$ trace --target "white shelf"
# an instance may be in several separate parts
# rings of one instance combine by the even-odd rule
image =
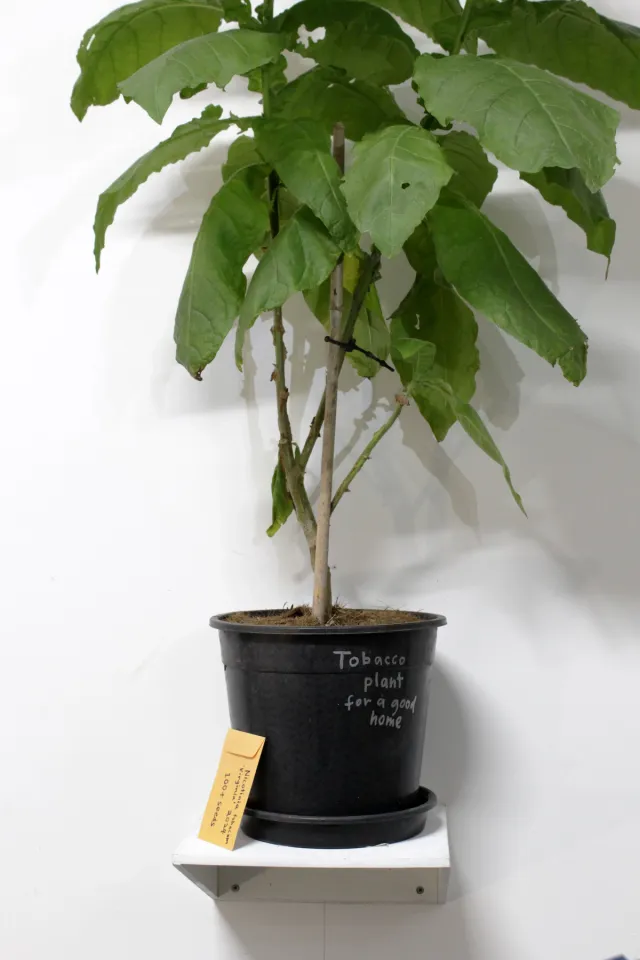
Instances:
[[[277,901],[355,903],[441,903],[445,902],[450,866],[446,810],[441,806],[430,812],[424,832],[413,839],[395,844],[344,850],[324,850],[283,847],[252,840],[240,834],[235,851],[228,851],[194,837],[186,839],[173,855],[173,865],[214,900]]]

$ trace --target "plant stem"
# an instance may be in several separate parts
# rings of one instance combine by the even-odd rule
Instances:
[[[317,513],[317,534],[314,579],[313,614],[320,624],[326,624],[330,617],[332,605],[329,569],[329,544],[338,394],[338,383],[343,360],[343,350],[335,344],[329,344],[328,349],[325,395],[324,426],[319,499]],[[344,284],[343,256],[341,256],[331,278],[330,315],[330,330],[333,338],[338,339],[341,333],[343,316]],[[338,122],[333,128],[333,155],[342,174],[345,166],[345,139],[344,126]]]
[[[407,405],[407,400],[403,397],[397,401],[397,403],[392,414],[379,430],[375,433],[371,440],[367,445],[344,480],[338,488],[332,502],[331,511],[333,513],[344,494],[348,492],[351,484],[364,465],[370,458],[373,451],[377,445],[391,428],[401,414],[403,407]]]
[[[315,563],[316,539],[316,523],[312,508],[304,485],[304,471],[300,468],[294,453],[291,425],[288,410],[288,401],[289,393],[286,382],[286,352],[282,311],[281,307],[274,309],[274,318],[272,332],[275,354],[274,382],[276,391],[279,438],[279,458],[285,477],[288,490],[293,502],[297,518],[303,530],[309,549],[312,569]],[[278,199],[279,180],[276,172],[272,171],[269,176],[270,231],[272,240],[279,234],[280,225]],[[267,66],[262,71],[263,101],[263,112],[265,117],[269,117],[271,106],[271,95]],[[273,15],[273,0],[265,0],[262,11],[262,22],[268,25]]]
[[[356,322],[379,266],[381,257],[380,253],[374,246],[368,256],[362,268],[353,296],[349,313],[342,326],[339,338],[343,341],[349,341],[353,335]],[[311,423],[309,432],[299,459],[300,466],[303,472],[306,468],[316,443],[321,433],[325,415],[326,391],[324,391],[318,409]],[[345,359],[345,352],[340,350],[340,372]]]
[[[450,55],[454,56],[460,54],[465,37],[469,24],[471,15],[475,0],[466,0],[458,33]]]

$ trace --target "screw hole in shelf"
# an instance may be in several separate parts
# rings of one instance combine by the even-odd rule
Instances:
[[[425,891],[424,887],[422,886],[417,886],[416,889],[416,893],[419,895],[423,895]]]
[[[231,891],[234,892],[238,892],[240,889],[240,885],[236,883],[231,886]]]

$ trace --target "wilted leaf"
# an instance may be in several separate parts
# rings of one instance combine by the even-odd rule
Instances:
[[[401,125],[387,127],[374,134],[369,135],[355,147],[351,166],[347,173],[343,188],[350,214],[361,231],[370,233],[373,241],[385,256],[390,257],[398,253],[405,241],[435,203],[443,186],[450,180],[453,172],[436,140],[426,131],[418,127]]]
[[[217,134],[231,125],[231,120],[221,120],[222,108],[211,105],[206,108],[200,117],[178,127],[169,138],[141,157],[106,190],[99,198],[94,225],[95,241],[94,251],[97,271],[99,270],[101,253],[104,246],[106,230],[113,222],[117,208],[134,194],[138,188],[142,184],[154,173],[207,146]]]
[[[473,313],[448,285],[437,284],[431,271],[430,275],[417,277],[413,287],[397,310],[391,325],[392,344],[407,338],[428,342],[435,347],[432,374],[450,385],[455,395],[466,403],[475,394],[475,377],[479,367],[479,357],[476,345],[477,324]],[[456,418],[449,403],[442,404],[440,395],[428,394],[416,396],[417,405],[439,441],[443,440]],[[397,368],[406,387],[413,374],[404,360]]]
[[[389,332],[384,316],[375,284],[371,284],[362,309],[356,321],[353,336],[358,346],[369,351],[381,360],[386,360],[389,353]],[[310,309],[329,333],[330,329],[330,278],[317,287],[304,292],[305,299]],[[343,280],[344,284],[343,296],[344,300],[343,313],[345,317],[349,314],[352,303],[352,297],[358,282],[363,261],[359,256],[348,254],[344,258]],[[380,369],[380,364],[356,351],[346,353],[348,360],[361,377],[373,378]]]
[[[610,260],[616,236],[616,223],[609,215],[606,203],[601,192],[593,193],[588,190],[583,178],[578,170],[565,170],[558,168],[546,168],[535,174],[521,174],[521,178],[537,189],[546,201],[563,209],[571,220],[583,229],[586,235],[588,249],[601,254]]]
[[[463,131],[455,131],[437,138],[448,162],[455,172],[449,184],[449,189],[460,193],[480,208],[493,189],[497,176],[498,170],[489,160],[477,138]]]
[[[344,124],[346,138],[359,141],[366,134],[388,125],[408,122],[391,93],[383,87],[349,78],[341,71],[321,67],[317,67],[294,80],[280,91],[274,105],[274,113],[288,119],[310,118],[322,123],[329,132],[338,121]]]
[[[624,102],[635,108],[640,108],[640,28],[603,17],[581,0],[529,2],[525,0],[509,0],[503,3],[494,3],[489,10],[482,10],[472,25],[483,39],[499,54],[537,66],[604,92],[613,98]]]
[[[71,106],[78,119],[82,120],[90,105],[106,105],[116,100],[120,94],[117,84],[166,51],[187,40],[216,31],[222,19],[221,5],[209,0],[142,0],[117,9],[86,31],[79,48],[77,58],[81,71],[72,93]]]
[[[340,189],[341,174],[337,164],[331,154],[329,137],[322,125],[312,120],[290,120],[274,119],[255,124],[256,144],[259,152],[276,171],[282,182],[300,202],[306,204],[325,225],[336,242],[345,250],[353,249],[357,242],[357,235],[348,213],[345,199]]]
[[[213,360],[239,312],[246,293],[246,280],[242,269],[248,258],[261,242],[269,226],[269,213],[268,204],[256,196],[240,176],[236,176],[222,187],[213,199],[204,217],[196,238],[190,263],[180,299],[176,318],[175,339],[177,346],[177,359],[196,379],[200,379],[203,369]]]
[[[285,474],[279,459],[273,474],[271,486],[272,498],[272,522],[270,526],[267,530],[267,535],[272,538],[281,528],[285,524],[289,517],[293,513],[294,507],[293,502],[287,488]]]
[[[295,32],[303,25],[310,32],[322,27],[326,29],[324,39],[310,42],[306,48],[301,47],[299,52],[313,59],[322,66],[343,68],[351,77],[379,84],[399,84],[408,79],[412,74],[417,51],[412,41],[393,18],[385,11],[354,0],[302,0],[283,14],[278,21],[280,28],[288,32]]]
[[[321,222],[307,208],[301,208],[275,238],[262,258],[251,280],[240,315],[236,340],[236,364],[242,370],[242,356],[245,335],[262,312],[281,306],[295,293],[318,285],[323,282],[333,269],[341,252]]]
[[[481,143],[506,165],[520,171],[534,173],[548,166],[580,169],[589,189],[596,191],[612,176],[616,161],[615,134],[619,118],[617,112],[536,67],[490,56],[462,56],[437,59],[425,53],[417,62],[415,80],[426,106],[442,123],[452,120],[463,121],[476,128]]]
[[[440,202],[429,215],[429,222],[435,244],[439,265],[445,277],[465,300],[508,333],[533,350],[553,365],[559,364],[566,378],[577,386],[586,374],[587,339],[577,322],[560,303],[504,233],[470,203],[456,197],[448,197]]]
[[[118,85],[121,92],[144,108],[153,119],[160,123],[167,111],[174,95],[184,88],[197,86],[203,83],[214,83],[223,89],[235,75],[243,75],[263,64],[277,59],[287,42],[287,36],[263,33],[256,30],[236,29],[203,36],[181,43],[154,59]]]
[[[513,485],[509,469],[497,446],[476,410],[456,395],[451,385],[439,377],[435,364],[436,351],[433,343],[407,336],[401,323],[396,318],[392,324],[392,355],[398,368],[403,370],[403,378],[406,390],[424,416],[424,410],[437,411],[449,424],[458,421],[468,435],[488,456],[502,467],[503,474],[515,501],[522,512],[526,514],[520,497]]]

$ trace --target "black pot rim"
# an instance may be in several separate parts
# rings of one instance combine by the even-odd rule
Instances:
[[[211,617],[209,623],[214,629],[235,633],[310,635],[329,638],[338,635],[378,634],[383,633],[399,633],[429,627],[444,627],[447,623],[445,616],[417,611],[405,611],[415,615],[419,619],[398,623],[363,625],[329,626],[303,626],[271,625],[233,622],[227,619],[233,612]],[[272,615],[281,612],[281,610],[240,611],[250,615]]]
[[[244,816],[267,821],[294,825],[324,826],[329,827],[352,826],[400,821],[428,812],[436,806],[438,801],[435,793],[424,787],[420,787],[416,801],[411,807],[374,814],[347,816],[329,816],[331,817],[285,814],[246,807]]]

